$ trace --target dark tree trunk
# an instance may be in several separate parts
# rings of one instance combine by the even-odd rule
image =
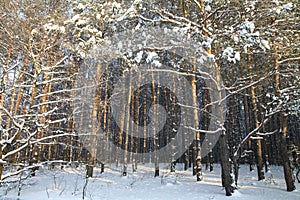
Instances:
[[[195,140],[194,142],[193,149],[191,157],[192,163],[193,172],[193,176],[195,176],[197,172],[196,169],[196,160],[197,156],[196,151],[196,144],[195,146],[196,142]]]
[[[225,133],[222,133],[219,139],[220,147],[220,153],[222,172],[222,184],[224,188],[225,186],[226,196],[231,196],[233,192],[232,181],[232,177],[230,173],[231,169],[231,165],[229,159],[229,151],[228,146],[226,141],[226,137]]]
[[[127,164],[125,164],[124,163],[123,168],[122,176],[127,176]]]
[[[2,178],[3,169],[3,165],[1,162],[0,164],[0,181]],[[2,144],[0,141],[0,158],[2,158]],[[2,133],[0,130],[0,137],[2,140]],[[1,124],[1,120],[2,120],[0,115],[0,126]]]
[[[236,188],[238,184],[239,170],[239,162],[240,154],[238,157],[234,157],[233,159],[234,171],[234,181]]]
[[[257,139],[256,142],[256,160],[257,168],[258,176],[258,180],[262,180],[265,179],[263,167],[262,154],[261,140],[259,139]]]
[[[252,148],[251,148],[249,154],[248,153],[249,159],[249,168],[250,172],[254,171],[254,165],[255,167],[254,162],[254,153]],[[250,142],[249,143],[250,147],[252,147],[252,143],[251,140],[249,140]]]
[[[100,163],[101,169],[100,173],[102,173],[100,174],[104,173],[104,163]]]
[[[288,117],[283,115],[286,113],[281,113],[279,114],[280,130],[281,130],[279,138],[280,142],[280,150],[283,164],[285,180],[287,189],[287,191],[292,191],[296,189],[294,183],[293,175],[292,170],[290,164],[287,146],[286,136],[287,136]],[[279,73],[277,73],[275,77],[275,86],[278,96],[282,96],[282,91],[281,93],[280,86],[281,82]],[[277,48],[275,48],[275,53],[274,51],[275,57],[275,70],[279,71],[280,70],[279,59]]]
[[[214,171],[213,170],[213,166],[214,162],[213,152],[211,151],[210,151],[209,156],[209,164],[210,172]]]
[[[254,141],[255,145],[255,155],[257,170],[258,176],[258,180],[262,180],[265,178],[264,175],[263,167],[262,154],[262,148],[261,141],[262,140],[258,139]],[[255,128],[258,128],[259,126],[259,114],[256,91],[257,89],[257,88],[252,86],[251,88],[250,86],[251,99],[253,107],[253,116],[254,120]],[[249,54],[247,57],[248,64],[249,68],[249,73],[252,74],[254,69],[253,68],[251,55]],[[250,83],[253,83],[253,80],[251,76],[250,81]],[[256,137],[259,137],[257,136],[259,135],[255,134]]]
[[[86,178],[93,177],[93,166],[91,165],[86,165]]]
[[[268,155],[266,155],[265,158],[265,171],[266,173],[270,171],[270,167]]]
[[[175,172],[175,170],[176,162],[174,161],[175,162],[171,162],[170,171],[171,172]]]
[[[283,166],[284,170],[284,174],[287,190],[288,191],[292,191],[296,189],[294,182],[292,170],[290,164],[289,156],[288,153],[286,137],[287,131],[287,117],[281,116],[281,118],[280,120],[283,127],[282,126],[282,131],[280,137],[281,154],[282,158]]]
[[[188,154],[189,158],[188,156],[189,161],[188,164],[188,168],[191,168],[193,163],[193,155],[192,150],[189,150],[189,156]]]
[[[154,177],[158,177],[159,175],[159,166],[158,162],[155,161],[155,173]]]
[[[244,96],[244,101],[245,117],[245,123],[246,133],[249,133],[250,132],[249,117],[249,108],[247,96]],[[248,158],[249,170],[252,171],[254,170],[253,153],[248,152],[250,153],[248,153]],[[248,148],[249,152],[251,150],[252,152],[252,147],[251,140],[248,140]]]
[[[188,170],[189,166],[188,152],[188,149],[184,154],[183,160],[184,162],[184,169],[185,171]]]

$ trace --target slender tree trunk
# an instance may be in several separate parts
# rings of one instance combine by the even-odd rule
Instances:
[[[126,103],[127,103],[125,110],[127,118],[124,119],[125,127],[124,125],[124,130],[126,134],[125,138],[124,149],[123,162],[124,160],[123,171],[123,176],[127,176],[127,172],[128,158],[129,137],[130,131],[130,125],[131,121],[129,121],[130,119],[130,108],[131,110],[130,104],[132,100],[131,97],[132,88],[131,83],[131,76],[132,70],[130,67],[128,74],[129,72],[130,80],[129,85],[129,89]]]
[[[2,107],[4,102],[5,94],[6,93],[2,93],[0,96],[0,107]],[[0,163],[0,182],[1,180],[3,169],[3,165],[4,164]],[[2,162],[2,154],[3,156],[2,148],[2,144],[0,141],[0,158]],[[2,111],[0,108],[0,126],[2,126]],[[3,134],[2,130],[0,130],[0,140],[2,140]]]
[[[175,155],[179,154],[178,153],[178,148],[185,148],[185,136],[186,135],[182,134],[182,142],[180,147],[178,143],[176,145],[175,142],[175,135],[173,131],[175,128],[177,131],[178,126],[177,125],[178,122],[173,118],[175,117],[171,117],[171,125],[169,130],[166,130],[170,133],[165,137],[169,137],[171,141],[174,145],[171,145],[170,148],[171,155],[170,172],[175,172],[176,168],[176,159]],[[170,110],[171,105],[175,106],[176,104],[177,103],[175,98],[173,98],[170,101],[170,95],[166,89],[165,89],[163,95],[164,93],[164,100],[166,103],[166,113],[172,112],[172,115],[175,116],[178,114],[178,110],[176,109]],[[172,77],[173,91],[176,95],[176,81],[177,81],[173,75]],[[176,56],[174,53],[173,57],[176,58]],[[184,120],[186,119],[182,119],[180,120]]]
[[[209,171],[212,172],[213,171],[214,161],[213,152],[211,149],[208,155],[209,159]]]
[[[250,132],[249,117],[249,108],[247,96],[244,96],[244,100],[245,116],[245,123],[246,133],[248,134]],[[248,140],[248,153],[249,151],[248,155],[249,169],[251,171],[255,170],[254,169],[253,154],[252,144],[251,140]]]
[[[9,44],[9,48],[7,50],[6,62],[6,66],[9,67],[11,60],[11,55],[13,48],[13,44],[12,39],[10,39]],[[4,89],[0,95],[0,107],[3,107],[4,105],[4,101],[6,96],[6,92]],[[9,149],[7,148],[6,148],[7,150],[3,149],[5,150],[2,149],[2,144],[0,144],[0,158],[2,162],[2,158],[3,154],[6,154]],[[4,164],[0,163],[0,182],[1,180],[1,179],[3,171],[3,165]],[[0,127],[2,126],[3,120],[2,115],[2,111],[0,108]],[[4,136],[2,130],[0,130],[0,140],[5,139],[3,138]],[[3,82],[4,82],[9,79],[8,78],[9,73],[6,73],[6,76],[2,78],[4,78]]]
[[[200,133],[198,130],[195,134],[194,153],[194,173],[196,176],[197,177],[196,180],[199,181],[203,180],[202,171],[202,166],[201,159],[202,161],[201,148]],[[196,75],[194,75],[193,77],[192,75],[191,82],[192,90],[193,106],[195,106],[193,116],[194,114],[194,127],[197,129],[199,129],[199,124],[198,109],[197,104],[198,106],[197,99],[197,92]],[[196,66],[193,66],[193,71],[196,72]]]
[[[20,108],[19,107],[22,95],[23,88],[19,87],[17,92],[15,87],[12,94],[11,99],[11,103],[10,112],[14,114],[12,115],[15,116]],[[19,73],[17,80],[18,80],[19,84],[22,84],[24,78],[23,73]],[[8,118],[6,123],[6,130],[9,130],[11,127],[11,120],[12,119]],[[17,162],[17,158],[19,153],[15,153],[12,159],[13,162]],[[20,144],[18,143],[17,143],[15,148],[18,148]],[[15,100],[15,95],[17,95],[16,99]],[[20,78],[21,77],[22,77],[21,80],[19,80]],[[9,136],[12,137],[12,135]],[[1,123],[0,125],[1,127]]]
[[[154,150],[154,156],[155,172],[154,177],[160,176],[159,175],[159,160],[158,156],[156,152],[158,151],[159,145],[159,138],[157,137],[158,131],[157,133],[156,127],[155,127],[158,122],[158,119],[156,107],[155,105],[153,108],[153,119],[150,120],[153,120],[153,124],[154,126],[152,131],[153,131]],[[156,91],[155,78],[155,76],[153,72],[152,75],[152,104],[156,105],[159,101],[158,96],[159,98],[159,89],[157,93]],[[158,78],[157,76],[156,78]]]
[[[139,118],[143,115],[141,115],[141,112],[143,108],[143,99],[139,100],[142,96],[141,94],[141,90],[140,87],[137,91],[134,102],[132,110],[134,111],[135,121],[131,122],[133,123],[137,123],[139,125],[137,126],[135,131],[138,132],[139,130],[140,123],[142,119]],[[134,135],[132,135],[132,145],[133,152],[137,153],[135,154],[133,154],[132,162],[133,172],[136,172],[138,163],[140,161],[140,157],[138,157],[139,149],[140,149],[139,145],[141,145],[139,141],[138,140],[134,140]],[[140,84],[142,80],[142,77],[140,73],[138,75],[138,83]],[[142,100],[142,102],[140,101]]]
[[[1,187],[1,182],[3,170],[3,163],[0,163],[0,185]],[[0,141],[0,158],[2,162],[2,144]],[[2,131],[0,131],[0,139],[2,139]],[[1,112],[0,115],[0,127],[1,125],[1,119],[2,121],[1,116]]]
[[[132,104],[130,109],[131,109],[132,116],[131,127],[132,130],[130,131],[137,132],[138,130],[138,126],[136,126],[137,130],[133,130],[136,121],[138,125],[138,122],[139,112],[138,97],[140,97],[139,90],[137,91],[138,95],[133,95],[132,98]],[[136,168],[135,163],[136,165],[136,157],[137,151],[136,142],[134,136],[134,134],[131,134],[130,140],[131,138],[130,147],[130,161],[132,165],[132,172],[136,172]]]
[[[294,182],[292,170],[290,164],[289,156],[288,153],[286,137],[287,135],[287,127],[288,117],[283,115],[286,113],[280,113],[279,119],[280,121],[280,129],[282,130],[279,137],[280,143],[280,150],[283,164],[285,181],[286,183],[287,191],[292,191],[296,189]],[[276,91],[277,95],[282,96],[282,94],[280,90],[280,68],[278,60],[278,51],[276,46],[274,43],[275,53],[275,69],[277,72],[275,76]]]
[[[265,178],[263,168],[262,152],[262,148],[261,139],[256,139],[255,141],[256,149],[255,154],[257,169],[258,176],[258,180],[262,180]],[[254,120],[255,124],[255,128],[259,128],[258,112],[257,99],[255,91],[255,89],[253,86],[250,88],[251,92],[251,96],[253,107]],[[250,77],[251,77],[253,69],[252,70],[252,65],[251,60],[252,62],[250,55],[248,55],[248,58],[247,58],[249,66]],[[258,138],[260,137],[256,134],[254,135]],[[253,82],[252,77],[250,81],[251,83]]]
[[[15,86],[14,88],[11,95],[10,102],[10,107],[9,111],[10,113],[14,113],[14,109],[16,108],[15,105],[15,97],[17,92],[17,88]],[[6,123],[6,130],[9,130],[11,126],[11,120],[9,117],[6,121],[7,125]],[[18,77],[16,77],[16,72],[15,70],[13,77],[14,77],[13,80],[14,85],[17,79],[18,80],[19,80],[19,77],[22,76],[22,73],[19,73]],[[18,91],[19,94],[21,88],[19,88]],[[19,84],[23,81],[18,81],[19,83]],[[10,136],[11,137],[12,137],[11,133]],[[9,107],[9,102],[8,105]]]
[[[142,105],[143,111],[143,124],[146,125],[147,123],[147,91],[145,90],[144,89],[142,93],[143,95],[143,101]],[[147,142],[146,139],[144,139],[143,142],[142,147],[143,151],[142,158],[142,162],[144,165],[146,161],[146,157],[145,154],[147,146]],[[148,130],[144,129],[144,133],[143,133],[144,138],[146,138],[147,138],[147,131]]]
[[[107,79],[101,77],[101,80],[104,81],[105,84],[104,89],[104,102],[102,106],[102,111],[99,118],[98,119],[99,123],[103,123],[103,129],[105,136],[106,145],[105,148],[102,148],[104,152],[102,152],[103,160],[102,162],[103,170],[104,173],[104,166],[107,160],[111,160],[110,146],[110,135],[112,131],[110,118],[109,120],[108,116],[110,115],[108,108],[108,91],[109,83]],[[108,65],[106,65],[106,71],[108,71]],[[103,94],[98,94],[101,95]],[[115,148],[115,145],[114,146]]]
[[[186,6],[186,2],[185,1],[187,0],[181,0],[182,8],[183,16],[186,17],[187,17],[187,11]]]
[[[117,147],[116,163],[116,167],[118,167],[119,163],[122,162],[123,162],[122,176],[126,176],[127,175],[127,165],[125,166],[124,162],[126,161],[124,155],[125,157],[124,153],[122,156],[122,146],[125,150],[125,146],[127,145],[126,140],[126,138],[124,138],[124,134],[126,134],[127,135],[125,126],[126,124],[126,112],[127,104],[126,99],[127,101],[130,99],[126,98],[125,101],[126,102],[119,102],[122,106],[123,104],[122,110],[117,113],[117,115],[119,114],[121,115],[121,119],[119,127],[119,133],[118,137],[119,147]],[[118,95],[127,95],[122,92],[123,93]],[[123,99],[122,97],[121,99]],[[124,171],[125,169],[126,171]]]
[[[42,154],[46,153],[44,151],[44,146],[42,143],[40,146],[39,156],[38,157],[40,161],[44,159],[44,155]],[[50,92],[49,89],[50,88],[47,83],[42,90],[43,94],[46,94]],[[40,109],[41,114],[46,113],[47,111],[47,105],[42,105]],[[44,128],[41,128],[41,131],[39,133],[39,138],[43,138],[46,131]],[[44,116],[40,118],[40,123],[46,125],[46,116]],[[45,82],[47,82],[49,81],[49,77],[48,74],[45,73],[43,76],[43,80],[44,78]],[[41,98],[40,103],[45,103],[47,101],[47,97],[46,95]],[[49,152],[51,156],[51,142],[49,142]],[[48,66],[50,66],[50,63],[48,63]]]

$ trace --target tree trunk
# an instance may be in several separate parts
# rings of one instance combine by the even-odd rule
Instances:
[[[219,140],[220,150],[221,166],[222,170],[221,174],[222,180],[222,186],[225,187],[226,195],[227,196],[231,196],[234,190],[232,186],[232,182],[233,182],[231,174],[231,165],[229,155],[229,148],[227,142],[226,134],[223,123],[219,125],[223,128]],[[216,79],[217,83],[220,88],[222,87],[221,78],[221,71],[220,64],[216,62]],[[223,113],[224,111],[220,105],[218,108],[218,113]],[[219,99],[222,99],[222,95],[220,91],[219,94]],[[211,51],[207,52],[211,54]]]
[[[181,0],[182,8],[183,16],[186,17],[187,16],[186,3],[185,1],[187,0]]]
[[[0,163],[0,185],[1,187],[1,182],[3,170],[3,164],[1,163],[2,159],[2,144],[0,141],[0,160],[1,158]],[[0,140],[2,137],[2,131],[0,131]],[[1,117],[0,119],[0,124],[1,122]]]
[[[232,182],[232,177],[230,173],[231,169],[231,165],[229,159],[229,149],[227,144],[225,132],[224,133],[224,130],[219,139],[220,147],[220,154],[222,170],[221,174],[222,178],[222,186],[225,187],[226,195],[227,196],[231,196],[233,192]]]
[[[101,162],[100,165],[101,171],[100,172],[101,174],[104,173],[105,166],[103,162]]]
[[[176,162],[174,161],[175,162],[171,162],[170,171],[171,172],[175,172]]]
[[[282,124],[283,125],[282,130],[280,137],[280,143],[282,160],[283,164],[285,181],[286,183],[287,191],[292,191],[296,189],[294,182],[292,170],[290,164],[289,156],[288,153],[286,137],[287,133],[287,125],[288,117],[281,116],[281,118],[280,120]]]
[[[147,94],[146,96],[147,91],[143,91],[143,108],[142,106],[143,110],[143,124],[146,125],[147,123]],[[143,141],[143,146],[142,163],[144,164],[146,161],[146,156],[145,154],[147,146],[147,140],[145,139]],[[143,134],[144,138],[148,138],[147,137],[147,129],[144,129],[144,136]]]
[[[262,146],[261,141],[260,139],[256,139],[255,142],[255,147],[256,145],[255,152],[255,156],[257,168],[258,178],[258,180],[262,180],[265,178],[263,169],[262,150]],[[251,90],[251,96],[253,107],[253,111],[255,126],[255,128],[259,128],[258,113],[257,98],[255,93],[255,89],[253,86],[249,89]],[[252,70],[252,65],[251,60],[252,62],[250,55],[248,55],[248,58],[247,58],[249,66],[250,78],[252,74],[253,68]],[[250,81],[251,84],[253,81],[251,77]],[[259,135],[255,134],[256,137],[259,137],[257,136]]]
[[[249,133],[250,132],[249,117],[249,109],[247,96],[244,96],[244,100],[245,116],[245,123],[246,133]],[[253,153],[248,152],[250,153],[248,153],[248,158],[249,170],[252,171],[254,170]],[[252,144],[251,140],[248,140],[248,151],[253,151],[252,148]]]
[[[157,160],[155,160],[155,172],[154,177],[158,177],[159,175],[159,164]]]
[[[1,93],[3,94],[0,94],[0,107],[2,107],[4,103],[5,93]],[[1,179],[3,171],[3,165],[4,164],[0,163],[0,182],[1,180]],[[2,144],[0,141],[0,158],[2,162],[2,154],[3,156],[2,148]],[[0,110],[1,111],[0,114],[0,128],[2,125],[2,110]],[[3,134],[1,129],[0,134],[0,140],[2,140]]]
[[[127,176],[127,164],[125,163],[124,162],[123,167],[122,176]]]
[[[199,181],[203,180],[202,171],[202,164],[201,162],[202,158],[200,137],[200,133],[201,132],[197,131],[195,133],[194,153],[193,151],[194,157],[194,170],[193,174],[195,174],[197,178],[195,179],[198,181]],[[198,106],[197,97],[197,92],[196,75],[192,76],[191,78],[192,94],[194,110],[193,116],[194,114],[194,127],[197,129],[199,129],[199,124],[198,109],[197,104]],[[193,66],[193,70],[196,74],[196,66]]]
[[[208,157],[209,155],[209,169],[211,173],[213,171],[214,159],[212,150],[210,151]]]
[[[282,130],[279,137],[280,143],[280,147],[284,171],[285,181],[286,183],[287,191],[292,191],[296,189],[294,183],[293,175],[292,170],[290,164],[287,146],[286,135],[287,137],[287,123],[288,117],[284,116],[284,113],[280,113],[279,120],[280,118],[280,129]],[[276,92],[278,96],[282,96],[282,94],[280,90],[280,76],[279,72],[280,68],[278,60],[278,53],[276,45],[274,43],[275,53],[275,69],[277,72],[275,78],[275,86]]]
[[[184,161],[183,159],[184,165],[184,169],[185,171],[188,170],[189,166],[189,153],[188,155],[189,150],[186,150],[183,157]]]
[[[131,97],[132,88],[131,84],[131,79],[132,69],[130,68],[128,73],[129,73],[130,80],[129,85],[129,89],[126,104],[124,104],[125,108],[126,116],[124,120],[124,131],[126,135],[125,137],[124,150],[123,160],[124,162],[123,171],[122,175],[125,176],[127,176],[127,169],[128,161],[128,157],[129,151],[128,153],[129,141],[129,135],[131,130],[130,129],[130,123],[132,123],[130,120],[130,112],[131,108],[130,104],[132,100]]]
[[[86,178],[93,177],[93,166],[91,165],[86,165]]]
[[[159,175],[159,160],[157,152],[159,147],[159,139],[157,136],[158,132],[159,131],[155,129],[157,128],[155,127],[158,122],[158,119],[156,107],[155,105],[153,108],[153,119],[150,119],[154,121],[153,122],[154,126],[152,132],[153,130],[154,151],[155,173],[154,177],[160,176]],[[152,102],[150,102],[154,105],[158,103],[159,101],[158,97],[159,91],[159,89],[157,93],[156,94],[155,76],[153,72],[152,75],[152,81],[151,85],[152,93]],[[158,78],[157,76],[156,78]]]

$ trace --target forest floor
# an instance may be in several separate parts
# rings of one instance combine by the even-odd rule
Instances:
[[[271,172],[266,174],[266,180],[257,182],[256,171],[249,172],[249,166],[245,165],[241,166],[238,188],[234,193],[232,197],[225,197],[225,190],[221,187],[220,170],[220,165],[214,165],[214,172],[204,171],[204,180],[200,182],[196,182],[194,177],[191,174],[191,170],[185,171],[182,170],[182,165],[177,165],[177,170],[175,174],[170,174],[167,166],[163,167],[160,172],[160,177],[153,178],[153,171],[154,167],[150,165],[139,165],[136,173],[129,172],[127,177],[121,177],[121,169],[114,166],[108,166],[103,174],[100,174],[100,169],[95,169],[93,178],[89,178],[85,192],[85,199],[90,200],[160,200],[168,199],[177,200],[219,200],[223,199],[234,200],[270,199],[274,200],[291,199],[300,200],[300,184],[296,183],[297,190],[286,193],[282,167],[278,166],[271,166]],[[0,200],[14,200],[18,199],[18,191],[20,191],[19,200],[42,200],[46,199],[53,200],[76,200],[83,199],[83,189],[86,182],[85,177],[85,168],[72,168],[68,168],[51,170],[44,168],[36,172],[36,176],[28,178],[20,182],[11,183],[0,187]]]

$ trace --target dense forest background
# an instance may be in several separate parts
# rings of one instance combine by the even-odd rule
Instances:
[[[128,105],[121,101],[117,103],[124,106],[124,112],[119,112],[122,128],[115,121],[111,107],[113,90],[119,79],[137,72],[140,64],[163,65],[184,76],[191,85],[192,101],[200,106],[193,108],[194,142],[188,146],[182,155],[169,157],[170,170],[174,170],[176,162],[185,163],[185,169],[192,167],[198,181],[202,180],[202,165],[213,171],[213,162],[222,163],[222,182],[228,196],[234,189],[231,182],[238,181],[238,169],[240,164],[248,164],[251,171],[256,165],[259,180],[265,179],[264,172],[268,170],[270,164],[283,166],[288,191],[294,190],[293,167],[297,166],[297,152],[300,146],[300,73],[299,69],[300,59],[299,47],[300,35],[300,8],[299,1],[262,1],[184,0],[114,1],[110,0],[88,1],[40,1],[14,0],[16,1],[0,1],[0,177],[2,181],[25,170],[33,170],[47,162],[76,163],[83,163],[91,166],[100,165],[104,171],[105,164],[114,160],[117,165],[122,165],[122,174],[126,177],[128,164],[132,164],[134,170],[139,163],[155,162],[155,176],[159,176],[159,159],[155,157],[150,159],[145,155],[169,143],[176,134],[178,123],[182,120],[181,105],[174,92],[159,84],[163,77],[157,78],[158,81],[146,84],[129,94],[131,101]],[[76,92],[81,91],[88,79],[81,79],[83,85],[77,84],[81,66],[89,65],[97,69],[98,65],[89,57],[91,50],[104,43],[116,34],[129,30],[140,30],[149,31],[153,28],[173,30],[193,40],[196,46],[204,50],[207,56],[213,60],[216,71],[216,83],[221,90],[226,91],[221,101],[226,104],[226,110],[218,109],[225,116],[223,124],[218,124],[220,135],[219,141],[207,155],[201,155],[201,144],[206,137],[208,125],[213,118],[211,108],[213,103],[210,95],[210,88],[205,83],[205,77],[189,62],[165,48],[153,48],[145,46],[134,52],[125,52],[123,57],[113,59],[98,69],[102,70],[96,78],[94,104],[90,105],[80,100]],[[160,118],[151,119],[150,113],[152,104],[159,104],[165,108],[168,117],[161,131],[154,137],[148,137],[153,130],[146,131],[143,140],[129,135],[124,130],[130,131],[133,123],[143,126],[152,122],[160,123]],[[95,121],[105,133],[106,146],[98,151],[92,151],[85,147],[82,135],[99,131],[99,127],[93,127]],[[183,141],[180,145],[170,147],[170,151],[186,147]],[[83,123],[90,128],[88,133],[81,129]],[[170,81],[175,87],[178,82],[175,76]],[[202,59],[200,53],[190,60]],[[133,122],[126,118],[127,114],[132,116]],[[6,173],[6,169],[13,169],[13,173]],[[127,154],[121,154],[120,149],[126,150]],[[87,120],[86,115],[95,117]],[[137,80],[143,81],[143,77],[139,76]],[[185,90],[185,85],[178,89]]]

